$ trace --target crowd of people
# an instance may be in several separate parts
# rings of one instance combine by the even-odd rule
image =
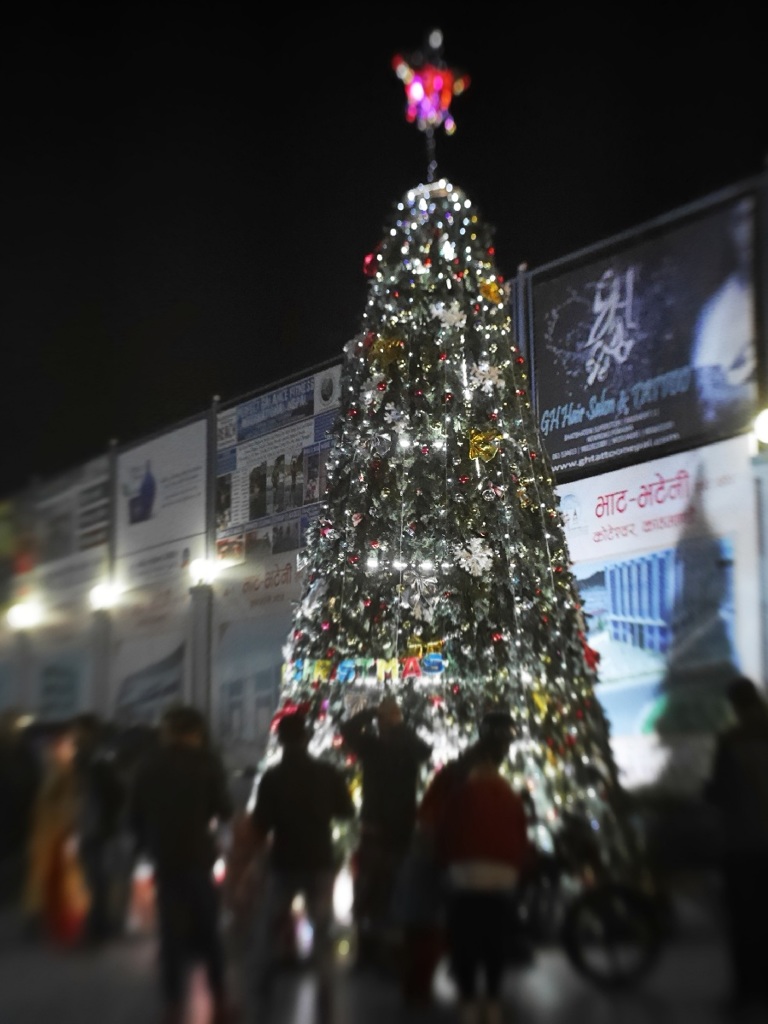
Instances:
[[[162,1024],[183,1022],[188,969],[194,961],[205,967],[215,1024],[246,1020],[267,1024],[282,960],[295,954],[294,900],[301,895],[312,931],[311,963],[316,979],[316,1021],[329,1024],[335,1019],[334,887],[344,858],[334,834],[339,823],[351,826],[357,842],[351,859],[356,970],[385,970],[398,979],[404,1005],[419,1009],[430,1003],[437,964],[447,956],[462,1024],[500,1024],[501,984],[514,931],[516,891],[537,862],[524,795],[513,790],[502,769],[514,737],[512,715],[497,707],[482,716],[475,741],[448,764],[433,765],[431,746],[411,728],[392,694],[343,721],[338,739],[361,780],[358,807],[345,769],[308,751],[312,732],[301,711],[277,714],[274,725],[283,754],[260,775],[253,766],[231,778],[209,736],[204,715],[192,706],[168,707],[157,728],[120,736],[91,714],[33,731],[8,712],[0,720],[0,897],[19,901],[26,936],[70,949],[100,945],[120,935],[126,927],[133,869],[142,856],[152,865]],[[719,737],[706,795],[720,809],[723,832],[722,866],[733,989],[727,1005],[732,1012],[768,1003],[756,932],[768,918],[768,707],[752,681],[738,678],[728,689],[735,723]],[[223,886],[214,868],[224,854],[228,863]],[[230,970],[233,952],[239,961],[238,985]]]

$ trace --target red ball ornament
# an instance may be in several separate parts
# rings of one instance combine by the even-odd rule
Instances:
[[[385,391],[387,387],[387,385],[385,381],[379,381],[376,386],[378,391],[381,392]]]
[[[498,643],[503,640],[503,634],[500,632],[494,632],[491,637],[494,643]]]
[[[465,475],[461,475],[458,479],[458,482],[463,485],[465,485],[469,482],[470,478],[468,475],[464,474]]]
[[[495,412],[491,412],[488,416],[488,420],[495,422],[498,418],[498,414]]]
[[[375,539],[370,542],[370,546],[375,549],[379,548],[380,542],[376,539]]]
[[[445,361],[447,358],[447,352],[441,352],[438,357],[440,361]]]
[[[366,255],[363,260],[363,271],[365,275],[370,278],[374,277],[377,271],[376,262],[376,252],[371,252]]]
[[[355,565],[353,564],[357,564],[359,560],[359,556],[357,555],[352,555],[348,556],[348,563]]]
[[[446,392],[443,397],[443,401],[447,404],[453,401],[454,397],[453,393],[449,392]]]
[[[429,454],[430,450],[430,446],[425,444],[421,446],[421,452],[424,456],[425,455]]]
[[[522,355],[518,355],[515,360],[518,365],[524,365],[525,363],[525,359]]]
[[[330,628],[330,622],[328,621],[323,621],[321,624],[321,629],[324,631],[328,631]]]
[[[371,606],[372,602],[373,601],[369,598],[364,598],[363,601],[363,606],[367,608]]]

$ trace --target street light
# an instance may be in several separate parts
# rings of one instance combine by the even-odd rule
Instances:
[[[43,608],[39,601],[33,598],[28,598],[23,601],[16,603],[9,608],[6,614],[8,625],[15,631],[22,631],[39,625],[43,617]]]
[[[753,429],[757,442],[764,445],[768,444],[768,409],[763,409],[754,420]]]
[[[210,585],[214,580],[220,570],[220,564],[212,560],[203,558],[192,560],[189,566],[189,573],[192,586]]]
[[[121,593],[121,589],[117,584],[109,582],[105,582],[95,585],[91,590],[89,596],[91,607],[94,611],[105,611],[115,606]]]

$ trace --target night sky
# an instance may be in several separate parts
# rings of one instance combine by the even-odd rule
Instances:
[[[613,8],[611,16],[535,4],[535,11],[458,8],[473,15],[424,19],[381,12],[378,7],[312,14],[208,3],[113,10],[28,7],[4,32],[2,109],[2,397],[0,415],[4,439],[0,493],[7,497],[36,477],[50,477],[106,450],[110,440],[133,442],[207,409],[216,393],[226,403],[336,357],[358,328],[367,292],[362,260],[376,245],[393,206],[408,189],[428,179],[426,137],[405,119],[405,90],[390,66],[393,54],[417,52],[435,23],[443,30],[445,62],[472,77],[469,90],[452,103],[458,131],[437,137],[437,172],[463,189],[495,231],[497,268],[511,278],[521,263],[538,267],[763,172],[768,151],[763,30],[746,5],[697,9],[696,21],[668,23],[670,5]]]

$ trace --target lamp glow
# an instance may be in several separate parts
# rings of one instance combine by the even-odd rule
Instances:
[[[92,609],[96,611],[109,609],[117,603],[121,591],[117,584],[108,582],[95,585],[90,591],[89,598]]]
[[[29,599],[13,605],[9,608],[6,615],[8,624],[13,630],[21,630],[31,628],[39,624],[42,619],[42,607],[39,602],[33,599]]]
[[[192,585],[194,586],[210,584],[214,581],[221,567],[218,563],[210,560],[201,558],[192,560],[189,566],[189,573]]]
[[[757,416],[753,425],[754,434],[758,442],[764,444],[768,444],[768,409],[763,409]]]

